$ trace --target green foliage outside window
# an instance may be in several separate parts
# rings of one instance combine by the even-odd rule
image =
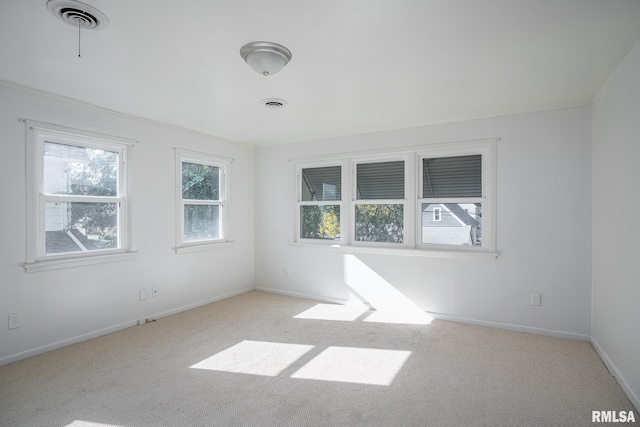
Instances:
[[[334,240],[340,237],[340,205],[327,205],[319,206],[309,205],[301,207],[301,237],[307,239],[327,239]]]
[[[85,148],[88,161],[80,163],[73,163],[69,171],[69,194],[74,195],[96,196],[117,197],[118,153],[96,149]],[[74,202],[67,205],[71,217],[70,227],[75,229],[80,228],[84,230],[84,236],[97,235],[100,240],[111,241],[111,246],[117,246],[117,227],[118,203],[86,203]]]
[[[355,212],[355,241],[394,243],[403,243],[404,206],[399,204],[357,204]]]

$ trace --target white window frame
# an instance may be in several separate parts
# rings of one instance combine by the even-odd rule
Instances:
[[[327,245],[344,244],[348,241],[347,235],[349,228],[349,219],[344,216],[348,216],[348,212],[345,208],[349,190],[345,185],[347,178],[348,171],[346,162],[342,160],[333,160],[329,161],[321,161],[296,163],[295,168],[295,175],[296,191],[294,221],[294,241],[313,244]],[[325,205],[338,205],[340,208],[340,238],[336,240],[328,240],[301,238],[301,212],[302,206],[323,206]],[[317,201],[302,201],[302,195],[303,190],[302,183],[302,170],[306,169],[326,167],[333,167],[338,165],[341,169],[341,200]]]
[[[26,127],[26,149],[27,229],[26,260],[24,267],[27,273],[134,259],[137,254],[134,250],[133,239],[130,226],[131,220],[131,151],[137,141],[120,137],[81,130],[58,125],[29,120],[24,120]],[[44,142],[47,142],[113,151],[119,153],[118,178],[118,194],[114,197],[56,195],[44,194]],[[117,222],[119,247],[93,251],[55,254],[46,255],[45,242],[45,213],[46,203],[51,201],[74,202],[111,202],[120,204]]]
[[[230,172],[233,159],[226,157],[193,151],[179,148],[175,148],[176,192],[176,241],[175,252],[179,254],[221,248],[230,245],[232,241],[229,236],[230,201],[229,192]],[[185,200],[182,196],[182,166],[184,162],[216,167],[221,169],[219,188],[219,200]],[[220,237],[216,239],[189,241],[184,241],[184,205],[214,205],[220,207],[219,225]]]
[[[449,250],[475,252],[496,252],[495,182],[496,140],[487,140],[485,141],[473,141],[458,143],[442,144],[417,151],[417,162],[418,168],[417,185],[418,197],[416,205],[416,235],[417,248],[433,250]],[[481,246],[466,246],[431,244],[422,244],[421,208],[423,203],[441,204],[448,203],[459,203],[462,201],[468,203],[482,203],[482,237]],[[429,158],[467,156],[470,155],[481,155],[482,179],[481,197],[451,198],[422,198],[423,192],[423,174],[422,161]]]
[[[414,178],[413,169],[413,157],[408,153],[395,153],[358,156],[353,157],[351,163],[351,200],[349,212],[350,220],[354,225],[350,228],[350,242],[353,246],[411,248],[414,243],[413,221],[411,220],[413,208],[412,186],[411,182]],[[355,214],[357,205],[370,205],[372,204],[397,204],[403,206],[404,216],[404,222],[403,226],[404,234],[402,243],[372,242],[356,241],[355,234],[356,229],[355,224]],[[404,199],[357,199],[357,165],[362,164],[389,162],[394,162],[399,161],[404,162]]]
[[[496,160],[498,139],[440,143],[371,152],[348,153],[340,155],[315,158],[292,159],[295,178],[294,226],[292,244],[297,245],[310,245],[343,251],[399,254],[417,256],[441,256],[450,257],[497,256],[496,219]],[[421,207],[423,202],[433,200],[454,202],[460,199],[422,199],[422,158],[464,156],[472,154],[482,154],[482,196],[476,199],[482,204],[482,237],[481,246],[444,245],[422,244]],[[386,203],[396,204],[400,200],[356,200],[356,165],[360,163],[372,163],[405,160],[405,199],[401,202],[404,206],[404,243],[363,242],[355,241],[355,206],[359,204]],[[342,198],[340,202],[341,236],[339,241],[325,241],[317,239],[301,239],[300,234],[300,206],[307,204],[339,204],[335,201],[321,202],[302,202],[301,172],[303,168],[330,166],[342,166]]]

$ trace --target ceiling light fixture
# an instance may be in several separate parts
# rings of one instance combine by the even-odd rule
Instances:
[[[245,45],[240,49],[240,54],[247,64],[256,72],[265,76],[273,75],[280,71],[292,58],[291,52],[285,47],[275,43],[261,41],[257,42],[252,42]]]

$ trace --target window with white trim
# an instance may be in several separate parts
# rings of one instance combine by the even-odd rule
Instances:
[[[297,234],[298,239],[309,240],[335,241],[340,240],[342,235],[341,228],[343,166],[339,164],[327,164],[329,165],[300,166],[297,172],[297,210],[296,215],[298,219]]]
[[[401,243],[405,242],[405,160],[392,160],[390,161],[360,162],[354,162],[354,192],[353,197],[354,215],[353,213],[354,223],[352,239],[354,242]]]
[[[362,246],[377,247],[495,253],[495,171],[496,139],[455,143],[435,144],[404,150],[370,153],[360,153],[321,160],[305,159],[295,162],[297,186],[295,242],[330,243],[354,247]]]
[[[130,193],[129,153],[134,141],[48,124],[26,120],[28,137],[27,146],[27,210],[27,272],[37,264],[56,263],[57,268],[65,266],[64,261],[93,257],[97,255],[113,255],[132,251],[129,227]]]
[[[176,246],[177,250],[192,247],[204,247],[208,245],[227,242],[228,238],[227,226],[228,218],[228,175],[231,159],[180,149],[176,149],[176,199],[178,224],[177,225]]]

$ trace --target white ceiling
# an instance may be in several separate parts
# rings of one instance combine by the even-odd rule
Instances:
[[[0,0],[0,79],[142,118],[154,120],[237,141],[259,145],[306,140],[495,115],[588,104],[609,75],[640,38],[640,0],[268,0],[84,0],[107,15],[111,24],[104,30],[81,32],[82,58],[78,58],[78,30],[52,16],[46,8],[46,0]],[[263,40],[279,43],[291,49],[294,58],[280,73],[265,78],[251,70],[238,53],[247,42]],[[266,108],[259,101],[273,97],[286,99],[289,105],[277,110]]]

